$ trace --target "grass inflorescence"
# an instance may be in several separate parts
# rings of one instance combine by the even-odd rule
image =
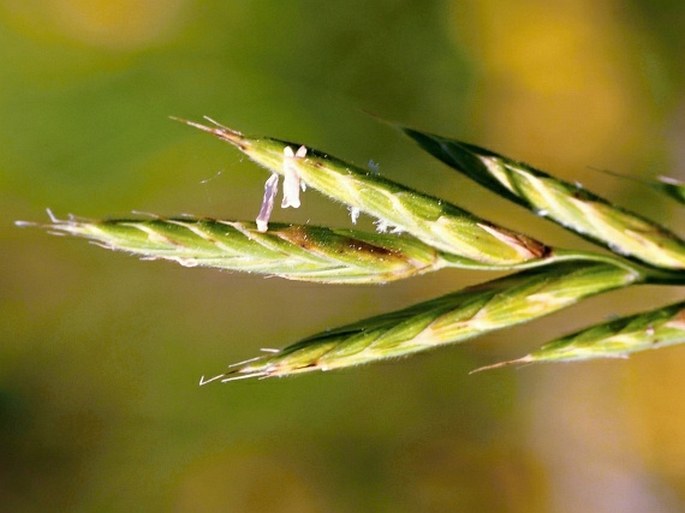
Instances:
[[[52,222],[40,225],[51,232],[84,238],[107,249],[123,251],[150,260],[171,260],[188,267],[201,266],[331,284],[386,283],[449,267],[498,271],[507,270],[514,274],[423,303],[313,335],[281,350],[273,350],[233,366],[212,378],[202,378],[199,384],[291,375],[311,371],[336,369],[402,356],[466,340],[535,319],[567,307],[596,294],[643,283],[682,285],[685,281],[685,242],[675,233],[645,217],[622,208],[578,185],[564,182],[530,166],[473,145],[411,129],[401,129],[429,153],[490,190],[611,251],[610,255],[556,248],[507,227],[499,226],[444,200],[410,188],[303,145],[266,137],[250,137],[208,119],[208,124],[179,120],[231,144],[269,172],[256,221],[223,220],[193,217],[95,220],[50,218]],[[685,342],[685,304],[681,303],[595,326],[553,341],[524,357],[484,368],[520,363],[564,361],[623,356],[646,349]],[[376,218],[377,232],[270,222],[281,179],[283,190],[282,208],[301,206],[300,192],[309,187],[349,207],[353,224],[360,212]],[[683,183],[663,179],[648,184],[681,201]]]

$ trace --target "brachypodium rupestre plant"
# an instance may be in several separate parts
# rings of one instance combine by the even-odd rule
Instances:
[[[408,128],[399,128],[430,154],[492,191],[612,251],[612,255],[555,248],[520,233],[478,217],[442,199],[433,197],[299,144],[263,137],[249,137],[206,118],[209,124],[178,120],[227,141],[271,173],[265,184],[264,196],[256,222],[215,220],[190,217],[91,221],[70,217],[63,221],[50,214],[50,223],[41,226],[53,232],[85,238],[108,249],[124,251],[148,259],[168,259],[186,266],[201,266],[274,275],[288,279],[336,284],[383,283],[451,267],[469,269],[517,271],[510,275],[399,310],[314,335],[280,350],[270,350],[259,356],[230,366],[227,372],[199,380],[201,385],[216,381],[283,376],[318,370],[330,370],[409,354],[465,340],[541,317],[606,291],[641,284],[685,285],[685,240],[650,220],[618,207],[578,185],[566,183],[536,169],[476,146]],[[583,360],[604,357],[623,357],[639,351],[685,342],[685,302],[678,303],[595,326],[545,344],[525,357],[477,370],[519,363]],[[283,181],[283,207],[300,207],[300,191],[310,187],[349,207],[353,225],[361,212],[376,218],[377,233],[269,222],[281,177]],[[664,177],[646,184],[684,203],[685,184]]]

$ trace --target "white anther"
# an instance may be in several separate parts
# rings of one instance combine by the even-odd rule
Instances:
[[[299,196],[302,183],[297,166],[293,159],[300,159],[305,158],[307,151],[306,146],[300,146],[295,153],[290,146],[286,146],[283,151],[284,155],[283,166],[284,181],[283,190],[283,199],[281,205],[282,208],[292,207],[299,208],[300,204],[300,200]]]
[[[360,208],[350,206],[348,210],[350,215],[352,224],[356,224],[360,215]]]
[[[258,231],[263,232],[267,231],[268,227],[268,222],[273,209],[274,202],[278,189],[279,176],[274,172],[265,182],[263,199],[259,213],[256,219],[256,222]]]

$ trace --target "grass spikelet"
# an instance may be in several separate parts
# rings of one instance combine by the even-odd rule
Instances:
[[[188,267],[198,266],[271,275],[293,280],[329,283],[380,283],[402,279],[438,269],[448,264],[441,257],[439,252],[408,236],[372,234],[350,230],[338,230],[307,225],[272,224],[268,232],[261,232],[254,223],[190,218],[125,219],[97,221],[71,219],[60,220],[53,217],[51,223],[41,226],[52,233],[69,235],[85,238],[102,247],[137,255],[147,260],[163,259],[173,261]]]
[[[205,267],[270,275],[292,280],[338,284],[365,284],[390,282],[446,268],[461,268],[491,270],[499,267],[478,263],[452,254],[439,251],[406,234],[369,233],[357,230],[328,228],[319,226],[275,223],[266,231],[258,223],[190,217],[166,218],[89,220],[70,217],[62,221],[50,213],[51,222],[46,224],[18,221],[18,226],[40,226],[55,235],[69,235],[86,239],[101,247],[138,256],[145,260],[170,260],[186,267]],[[510,269],[532,268],[566,261],[594,261],[632,268],[626,264],[609,256],[557,249],[549,258],[520,264]],[[659,279],[658,273],[650,272],[650,280]]]
[[[305,372],[338,369],[406,355],[470,339],[489,332],[529,321],[569,306],[589,296],[640,282],[643,277],[636,272],[606,264],[576,262],[556,265],[524,272],[476,286],[398,311],[374,317],[309,337],[278,352],[263,355],[233,367],[227,372],[214,377],[211,381],[229,381],[251,377],[269,377],[286,376]]]
[[[538,241],[481,219],[443,200],[421,193],[382,177],[371,171],[358,168],[318,151],[293,143],[270,138],[248,137],[236,131],[216,124],[209,126],[190,121],[178,120],[201,130],[208,132],[233,145],[253,160],[269,170],[287,177],[295,173],[301,182],[346,205],[350,208],[378,218],[383,226],[395,227],[442,251],[451,253],[476,264],[507,268],[523,263],[546,258],[550,253],[550,248]],[[304,149],[298,158],[292,158],[293,148]]]
[[[633,353],[678,344],[685,342],[685,302],[680,302],[666,307],[618,319],[582,330],[548,343],[532,353],[520,358],[483,367],[473,372],[492,369],[510,365],[520,365],[532,363],[581,361],[602,358],[625,358]]]
[[[539,215],[543,216],[588,239],[606,246],[614,252],[658,268],[685,271],[685,242],[667,229],[648,219],[613,205],[604,199],[577,185],[564,182],[525,164],[514,161],[484,148],[403,127],[404,132],[424,149],[450,166],[498,194],[530,209]],[[677,190],[682,192],[682,184]]]

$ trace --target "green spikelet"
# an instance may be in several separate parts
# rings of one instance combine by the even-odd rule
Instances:
[[[398,311],[374,317],[309,337],[274,354],[268,354],[235,366],[230,371],[200,382],[204,384],[216,380],[230,381],[250,377],[269,377],[284,376],[313,371],[338,369],[411,354],[452,343],[461,342],[492,331],[530,321],[571,305],[589,296],[639,282],[642,278],[638,273],[611,265],[592,263],[567,263],[524,272],[473,287]]]
[[[607,247],[620,255],[639,260],[654,267],[681,271],[685,271],[685,242],[667,229],[643,217],[612,205],[602,198],[579,186],[562,181],[522,163],[517,162],[480,147],[404,127],[403,131],[424,149],[450,166],[500,195],[528,208],[538,214],[556,222],[582,236]]]
[[[685,301],[662,308],[615,320],[585,329],[546,344],[539,349],[521,358],[483,367],[474,372],[496,368],[508,365],[548,362],[563,362],[587,360],[601,358],[624,358],[633,353],[678,344],[685,342]]]
[[[43,226],[50,231],[85,238],[109,249],[127,252],[149,260],[160,259],[173,261],[188,267],[202,266],[228,270],[266,274],[294,280],[330,283],[380,283],[397,280],[439,269],[447,264],[439,252],[408,236],[372,234],[349,230],[337,230],[307,225],[272,224],[268,232],[259,232],[254,223],[190,218],[125,219],[98,221],[72,219],[60,220],[53,217],[52,223]]]

